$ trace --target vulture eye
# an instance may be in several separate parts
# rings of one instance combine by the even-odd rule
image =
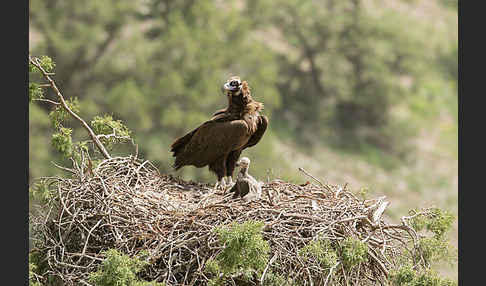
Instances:
[[[235,80],[231,82],[230,81],[230,85],[235,87],[238,86],[239,86],[239,82]]]

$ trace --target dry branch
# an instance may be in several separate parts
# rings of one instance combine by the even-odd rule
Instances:
[[[77,120],[78,120],[87,131],[93,141],[97,147],[103,155],[105,159],[109,159],[111,157],[99,139],[87,123],[78,115],[70,109],[65,100],[63,96],[59,90],[53,79],[50,77],[51,73],[46,72],[44,68],[41,65],[38,58],[33,57],[29,55],[29,62],[38,68],[41,72],[44,77],[49,83],[49,84],[55,92],[60,101],[61,104],[66,111]]]
[[[371,284],[385,280],[395,260],[416,243],[416,233],[407,224],[408,217],[404,219],[402,224],[387,224],[381,216],[387,205],[382,198],[370,200],[361,200],[343,187],[328,185],[322,186],[309,183],[301,186],[277,180],[268,182],[263,185],[264,192],[272,193],[272,202],[264,197],[260,200],[247,202],[212,192],[209,185],[184,181],[176,177],[159,174],[158,170],[152,163],[131,156],[106,159],[89,173],[78,174],[69,179],[58,177],[45,178],[55,192],[41,215],[30,215],[31,225],[35,234],[36,248],[46,253],[49,266],[49,274],[57,276],[67,285],[79,285],[79,281],[88,281],[89,272],[94,271],[103,258],[102,251],[115,248],[131,256],[147,249],[151,264],[142,272],[141,277],[149,280],[163,281],[170,285],[205,285],[210,277],[205,271],[206,262],[217,255],[223,249],[218,243],[218,237],[213,231],[214,227],[237,222],[256,220],[264,222],[263,236],[270,246],[270,259],[263,274],[256,279],[262,281],[269,272],[277,273],[308,285],[345,285],[346,281],[367,281]],[[359,239],[367,244],[371,258],[368,262],[347,270],[337,264],[328,269],[322,269],[317,261],[303,260],[298,251],[312,240],[327,239],[335,243],[349,237]],[[340,189],[340,195],[336,198],[335,193]],[[345,277],[342,281],[337,277]]]

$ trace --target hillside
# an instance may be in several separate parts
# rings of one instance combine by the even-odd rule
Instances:
[[[269,128],[259,144],[243,152],[252,162],[250,173],[267,184],[277,179],[297,186],[313,180],[302,174],[302,168],[323,182],[336,186],[346,185],[349,191],[363,199],[385,196],[390,202],[384,214],[385,219],[397,221],[411,209],[436,206],[458,216],[458,108],[457,69],[458,65],[457,0],[391,0],[304,1],[292,0],[177,1],[172,4],[165,0],[125,1],[116,0],[75,2],[51,0],[30,2],[29,15],[29,55],[52,57],[53,78],[73,109],[107,138],[115,127],[126,126],[133,141],[109,142],[111,155],[123,157],[136,151],[140,158],[146,158],[162,174],[197,184],[214,184],[216,177],[205,168],[186,167],[175,173],[171,167],[173,160],[168,149],[174,140],[207,119],[217,110],[225,107],[226,101],[219,88],[230,75],[239,75],[250,84],[253,98],[265,104],[264,114],[270,118]],[[65,171],[53,165],[71,166],[74,154],[81,148],[94,149],[80,122],[68,118],[50,100],[55,100],[55,93],[49,92],[37,73],[31,71],[28,82],[42,84],[28,87],[37,94],[29,105],[29,176],[30,206],[36,206],[40,200],[33,195],[39,177],[66,176]],[[440,267],[441,273],[457,281],[457,265]],[[455,247],[458,240],[456,220],[448,237]],[[92,164],[96,165],[104,158],[95,152]]]

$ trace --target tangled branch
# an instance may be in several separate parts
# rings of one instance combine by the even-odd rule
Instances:
[[[247,202],[212,192],[209,185],[185,181],[169,175],[161,175],[152,163],[130,156],[106,159],[89,173],[80,173],[82,168],[74,168],[76,174],[71,178],[51,177],[42,179],[51,187],[52,195],[47,206],[40,210],[39,214],[30,216],[36,250],[44,252],[49,266],[43,276],[53,275],[59,277],[67,285],[75,285],[79,281],[88,281],[90,275],[104,258],[103,251],[114,248],[133,257],[143,250],[148,251],[150,264],[140,275],[147,280],[154,280],[172,285],[205,285],[211,277],[205,270],[206,262],[215,258],[222,248],[213,229],[234,222],[242,223],[249,220],[264,222],[263,236],[270,246],[271,257],[263,273],[254,280],[255,285],[262,284],[270,273],[283,275],[306,285],[344,285],[352,282],[361,285],[385,281],[391,269],[395,268],[397,259],[406,252],[415,253],[419,237],[408,222],[411,217],[404,217],[401,224],[390,224],[385,222],[382,215],[388,203],[382,198],[362,200],[341,186],[307,184],[297,185],[278,180],[265,183],[263,189],[265,196],[260,200]],[[347,238],[352,238],[366,244],[368,248],[369,259],[351,267],[338,263],[328,268],[322,267],[318,260],[306,258],[300,255],[300,250],[314,240],[325,240],[338,244]]]

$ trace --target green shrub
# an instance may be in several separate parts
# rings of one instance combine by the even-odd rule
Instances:
[[[38,282],[36,278],[36,275],[42,277],[42,273],[48,268],[48,265],[45,259],[45,254],[39,251],[34,251],[30,253],[29,254],[29,286],[42,286],[42,283]]]
[[[407,283],[411,283],[415,278],[416,274],[412,267],[412,266],[407,264],[392,273],[391,272],[390,278],[391,282],[396,285],[406,285]]]
[[[319,262],[320,266],[325,269],[330,268],[336,264],[338,260],[338,256],[332,247],[329,240],[313,240],[299,251],[300,255],[307,258],[312,258]]]
[[[368,261],[368,247],[365,243],[355,239],[349,237],[344,240],[340,243],[341,251],[341,260],[344,266],[348,268],[359,264]]]
[[[290,282],[289,282],[288,278],[286,278],[282,275],[270,271],[266,273],[265,278],[263,282],[263,286],[291,286]]]
[[[444,239],[440,239],[433,237],[424,238],[420,239],[419,243],[419,247],[420,253],[423,258],[428,265],[435,262],[443,261],[451,263],[451,262],[455,261],[456,257],[455,251],[448,241]]]
[[[115,249],[111,249],[105,252],[106,257],[99,267],[97,271],[90,274],[89,282],[99,286],[162,286],[166,284],[162,283],[150,282],[141,280],[135,275],[139,272],[149,263],[137,257],[131,258]]]
[[[232,223],[231,225],[222,227],[216,227],[215,230],[219,238],[220,244],[225,248],[213,259],[208,261],[206,265],[206,271],[215,275],[221,275],[212,279],[211,283],[215,285],[223,280],[226,276],[237,273],[241,273],[245,280],[250,280],[252,274],[256,273],[261,274],[265,267],[268,260],[269,252],[269,246],[261,234],[262,229],[264,225],[263,222],[248,221],[243,223]]]
[[[412,221],[412,226],[415,230],[420,231],[424,229],[433,232],[436,239],[442,238],[444,234],[450,229],[456,217],[447,211],[442,210],[438,208],[433,208],[430,214],[426,215],[420,215],[415,217]]]
[[[399,269],[395,271],[390,274],[390,281],[392,285],[415,286],[451,286],[458,285],[454,281],[445,278],[441,278],[438,274],[430,270],[419,272],[418,270],[414,270],[412,266],[408,265],[404,265]]]

